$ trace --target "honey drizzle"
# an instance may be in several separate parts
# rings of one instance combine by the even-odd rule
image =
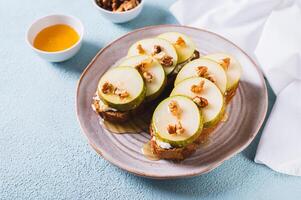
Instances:
[[[151,151],[151,147],[150,142],[149,140],[148,142],[144,144],[141,150],[146,159],[154,161],[160,160],[160,158]]]
[[[222,119],[221,118],[221,122],[226,122],[227,121],[229,117],[228,113],[225,113]]]

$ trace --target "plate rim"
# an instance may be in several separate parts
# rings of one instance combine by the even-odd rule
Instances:
[[[258,133],[264,122],[267,115],[268,107],[268,93],[266,83],[264,79],[264,76],[261,70],[254,60],[241,48],[237,45],[228,39],[214,32],[205,29],[188,26],[183,25],[171,24],[165,24],[161,25],[155,25],[143,27],[129,32],[114,40],[104,47],[97,52],[97,53],[89,63],[80,76],[76,88],[75,103],[77,120],[79,123],[82,134],[87,138],[89,144],[93,149],[98,154],[104,159],[115,166],[119,168],[127,171],[135,175],[147,178],[156,179],[168,179],[187,178],[196,176],[204,174],[209,172],[221,165],[225,161],[231,158],[245,149],[254,139]],[[204,170],[198,172],[179,175],[171,175],[165,176],[153,174],[143,173],[134,170],[125,166],[124,166],[117,162],[109,156],[105,156],[97,146],[89,138],[79,118],[79,107],[78,105],[79,89],[83,78],[95,61],[105,50],[109,48],[115,43],[127,36],[136,32],[143,31],[150,29],[159,28],[163,27],[178,27],[196,30],[209,33],[214,35],[227,42],[231,44],[243,53],[251,62],[254,66],[264,87],[264,111],[261,117],[260,121],[254,132],[249,137],[247,142],[237,146],[236,148],[230,151],[219,161],[214,163],[209,166]]]

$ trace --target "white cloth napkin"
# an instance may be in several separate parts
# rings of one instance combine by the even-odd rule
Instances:
[[[207,29],[222,35],[237,44],[250,54],[260,65],[277,96],[275,104],[265,127],[256,153],[255,162],[267,165],[273,170],[287,174],[301,176],[301,18],[300,1],[286,0],[189,0],[179,0],[171,6],[170,10],[181,24]]]

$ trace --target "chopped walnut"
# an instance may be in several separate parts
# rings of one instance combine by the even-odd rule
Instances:
[[[168,125],[167,130],[169,134],[181,134],[185,132],[185,130],[182,126],[181,122],[179,121],[178,120],[177,124],[172,125],[170,124]]]
[[[148,63],[144,62],[141,62],[141,63],[135,66],[135,67],[138,71],[139,73],[143,73],[145,70],[146,72],[146,70]]]
[[[214,83],[216,82],[215,77],[214,79],[213,75],[209,75],[208,72],[208,68],[204,66],[200,66],[196,68],[196,72],[199,77],[202,77],[207,79]]]
[[[208,100],[205,98],[198,96],[194,97],[192,100],[201,108],[203,108],[207,106],[208,104]]]
[[[106,94],[113,93],[114,89],[114,87],[111,83],[107,82],[106,82],[102,85],[102,89],[101,89],[104,94]]]
[[[167,130],[169,134],[175,134],[176,132],[176,126],[174,125],[168,125]]]
[[[129,93],[125,90],[119,89],[121,88],[116,87],[112,84],[108,82],[105,82],[102,86],[102,92],[105,94],[113,94],[117,95],[122,99],[123,99],[129,96]]]
[[[137,47],[138,53],[141,54],[145,54],[145,51],[140,43],[139,45],[138,43]]]
[[[117,4],[119,3],[115,1],[117,0],[112,0],[112,9],[113,11],[117,11],[119,6],[120,7],[122,7]],[[105,1],[106,1],[107,0],[105,0]]]
[[[147,71],[147,67],[149,67],[149,65],[154,61],[151,59],[146,59],[136,66],[135,67],[142,76],[143,76],[144,80],[146,80],[148,82],[152,82],[154,77],[153,76],[150,72]]]
[[[127,1],[123,1],[125,2],[120,5],[122,6],[123,5],[124,12],[125,11],[130,10],[136,7],[139,3],[137,0],[129,0]]]
[[[185,130],[182,126],[181,122],[179,120],[178,123],[176,125],[176,132],[177,134],[181,134],[185,132]]]
[[[230,64],[230,58],[227,57],[227,58],[222,59],[222,62],[221,60],[220,64],[225,70],[227,70]]]
[[[152,58],[148,58],[144,60],[136,66],[136,68],[137,70],[142,72],[146,70],[146,68],[150,66],[153,61],[153,59]]]
[[[96,3],[101,7],[107,10],[115,12],[121,12],[133,9],[134,8],[139,5],[140,1],[141,0],[96,0]]]
[[[160,53],[162,51],[162,47],[158,45],[154,45],[153,52],[152,54],[154,55]]]
[[[164,67],[169,67],[173,65],[173,57],[169,56],[170,55],[166,55],[161,59],[160,60],[160,64]]]
[[[114,93],[116,95],[117,95],[122,99],[129,97],[129,93],[125,90],[119,89],[120,88],[115,88]]]
[[[175,116],[179,118],[181,113],[182,112],[180,107],[177,102],[173,100],[173,101],[170,102],[168,106],[169,110],[172,114],[174,116]]]
[[[150,72],[146,71],[145,72],[144,71],[142,75],[144,79],[145,80],[150,83],[153,81],[153,76]]]
[[[196,72],[199,77],[204,77],[207,72],[208,72],[208,68],[205,66],[199,66],[196,68]]]
[[[179,37],[178,37],[175,43],[175,45],[183,47],[187,46],[186,45],[185,41],[181,36]]]
[[[202,79],[198,85],[192,85],[191,87],[191,91],[194,93],[200,93],[204,90],[203,89],[205,83],[204,79],[203,81]]]

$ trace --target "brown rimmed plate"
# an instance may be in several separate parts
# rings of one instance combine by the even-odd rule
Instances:
[[[105,159],[115,165],[125,170],[137,175],[151,178],[162,179],[188,177],[199,175],[210,171],[220,165],[226,160],[243,150],[253,140],[260,128],[266,115],[268,102],[266,85],[262,74],[260,70],[248,55],[237,46],[226,39],[214,33],[204,30],[190,27],[174,25],[160,25],[147,27],[133,31],[112,42],[100,51],[90,63],[84,71],[81,76],[78,83],[76,99],[76,106],[78,119],[82,130],[92,147]],[[192,156],[181,162],[175,162],[163,160],[153,161],[145,158],[141,150],[142,146],[148,141],[150,137],[148,133],[144,132],[137,134],[114,134],[103,128],[99,122],[99,118],[91,108],[92,97],[95,93],[98,81],[102,74],[112,65],[121,58],[125,56],[130,45],[136,41],[145,38],[154,37],[164,32],[170,31],[174,31],[183,33],[191,37],[195,42],[202,55],[205,54],[219,52],[226,52],[235,56],[242,65],[243,73],[239,87],[235,96],[227,108],[228,118],[226,122],[220,124],[216,130],[211,134],[206,145],[202,145]]]

